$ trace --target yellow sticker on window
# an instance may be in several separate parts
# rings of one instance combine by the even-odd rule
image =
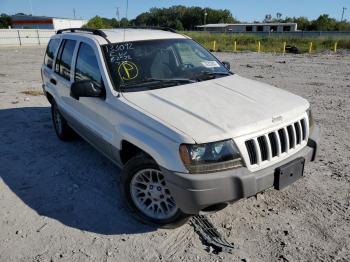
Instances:
[[[138,67],[132,62],[128,61],[124,61],[119,65],[118,70],[119,75],[122,80],[127,81],[131,80],[137,77],[138,75]]]

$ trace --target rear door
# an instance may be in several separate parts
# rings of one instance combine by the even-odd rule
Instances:
[[[53,70],[54,72],[50,80],[51,84],[55,85],[58,95],[58,99],[57,103],[61,113],[62,113],[67,120],[70,120],[74,113],[67,99],[70,95],[70,89],[72,82],[72,77],[73,59],[75,52],[77,41],[70,39],[63,39],[58,50]]]
[[[49,42],[46,51],[42,68],[42,76],[43,84],[45,88],[45,90],[51,90],[51,93],[53,93],[53,89],[56,86],[52,84],[50,80],[51,80],[53,72],[53,66],[58,47],[61,40],[60,38],[52,38]]]

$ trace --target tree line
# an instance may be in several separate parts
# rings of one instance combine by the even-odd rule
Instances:
[[[109,19],[96,16],[90,19],[86,26],[86,27],[99,28],[113,28],[127,26],[160,26],[173,28],[177,30],[195,30],[196,25],[223,23],[237,23],[241,22],[234,18],[231,12],[226,9],[216,9],[196,7],[174,6],[167,8],[152,8],[147,12],[142,13],[134,19],[129,20],[125,18],[118,21],[116,18]],[[305,31],[350,31],[350,22],[345,20],[339,21],[331,17],[327,14],[322,14],[317,19],[311,20],[305,17],[288,17],[282,18],[282,13],[277,13],[275,19],[270,15],[266,15],[265,19],[261,22],[269,23],[278,22],[284,23],[289,22],[293,22],[298,24],[298,29]],[[260,21],[254,21],[258,23]]]
[[[130,19],[124,18],[120,19],[112,18],[111,19],[98,16],[91,18],[85,26],[91,28],[115,28],[129,26],[160,26],[173,28],[180,31],[185,30],[195,30],[196,25],[223,23],[239,23],[239,21],[233,17],[232,13],[227,9],[217,9],[197,7],[187,7],[178,5],[167,8],[152,8],[147,12],[143,12],[134,19]],[[320,15],[317,19],[311,20],[305,17],[288,17],[282,18],[282,13],[277,13],[275,18],[267,14],[262,22],[272,23],[273,22],[294,22],[298,24],[298,29],[306,31],[350,31],[350,22],[346,21],[339,21],[326,14]],[[11,18],[6,14],[0,14],[0,28],[8,28],[11,24]]]
[[[100,28],[100,26],[110,28],[128,26],[156,26],[169,27],[178,30],[194,30],[195,26],[207,23],[238,23],[238,21],[234,18],[229,10],[225,9],[218,9],[195,7],[187,7],[178,5],[180,6],[174,6],[167,8],[152,8],[147,12],[142,13],[135,18],[130,20],[124,18],[119,21],[116,18],[108,19],[96,16],[89,20],[86,27]]]

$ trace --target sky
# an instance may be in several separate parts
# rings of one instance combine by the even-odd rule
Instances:
[[[187,1],[179,0],[178,1],[172,0],[129,0],[128,14],[127,17],[130,19],[134,18],[139,14],[148,10],[153,7],[169,7],[175,5],[209,7],[219,9],[229,9],[235,18],[241,21],[250,22],[263,20],[266,14],[271,14],[274,18],[277,12],[281,13],[282,17],[305,16],[311,19],[315,19],[321,14],[325,13],[339,20],[342,14],[342,7],[348,7],[345,11],[344,19],[350,20],[350,0],[243,0],[204,0],[200,1],[196,0]],[[26,13],[33,13],[33,15],[38,15],[73,18],[73,9],[75,9],[77,18],[81,18],[88,19],[96,15],[109,18],[116,17],[118,7],[120,18],[126,17],[126,0],[100,0],[96,1],[78,0],[4,0],[0,0],[0,13],[14,14],[19,12]]]

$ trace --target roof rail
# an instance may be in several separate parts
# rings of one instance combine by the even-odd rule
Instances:
[[[77,31],[84,32],[88,32],[93,34],[96,35],[103,37],[110,45],[111,43],[108,39],[106,34],[101,30],[97,29],[85,28],[65,28],[67,29],[62,29],[58,30],[56,34],[62,34],[64,32],[68,32],[75,33]]]
[[[145,29],[158,30],[167,31],[171,32],[176,33],[176,30],[172,28],[168,27],[152,26],[129,26],[125,27],[121,27],[120,29]]]

